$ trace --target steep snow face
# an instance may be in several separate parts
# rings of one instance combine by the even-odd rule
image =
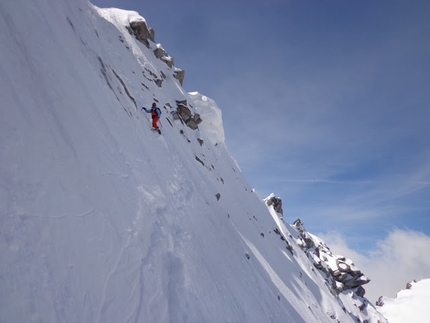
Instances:
[[[285,249],[285,244],[272,230],[278,225],[289,239],[298,235],[294,228],[284,224],[253,191],[226,150],[220,112],[215,103],[198,94],[186,94],[174,76],[176,68],[155,57],[154,50],[160,47],[151,41],[148,48],[131,35],[124,24],[143,19],[136,13],[113,9],[96,9],[85,0],[37,0],[23,7],[19,1],[2,1],[0,5],[0,43],[0,95],[2,99],[0,123],[0,322],[333,322],[376,321],[368,313],[344,304],[340,298],[332,295],[323,278],[312,270],[313,266],[292,238],[292,253]],[[177,99],[192,102],[206,120],[195,132],[171,116]],[[162,134],[151,132],[149,115],[141,111],[142,106],[150,106],[155,101],[163,113],[160,121]]]
[[[378,303],[381,305],[380,312],[387,318],[390,323],[403,323],[407,322],[422,323],[430,322],[430,279],[425,279],[420,281],[410,283],[408,289],[400,291],[397,295],[395,299],[393,299],[386,297],[381,297]]]

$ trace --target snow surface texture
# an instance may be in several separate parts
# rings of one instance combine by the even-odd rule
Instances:
[[[430,320],[430,279],[425,279],[420,281],[410,283],[408,289],[400,291],[397,295],[395,299],[392,299],[387,297],[383,297],[378,301],[384,304],[380,309],[380,312],[383,313],[390,323],[428,323]]]
[[[153,52],[159,45],[151,42],[148,48],[136,40],[125,27],[130,21],[143,19],[137,13],[115,9],[98,9],[84,0],[36,0],[23,5],[21,1],[7,0],[0,3],[0,40],[1,44],[0,93],[2,100],[0,126],[0,255],[0,322],[243,322],[386,322],[370,303],[363,310],[354,306],[353,294],[333,295],[321,276],[295,241],[299,233],[280,218],[249,186],[225,147],[221,113],[212,100],[196,93],[186,94],[173,74],[177,69],[156,58]],[[193,103],[193,113],[200,113],[205,122],[195,132],[170,116],[176,101],[185,99]],[[149,116],[139,108],[150,106],[155,101],[163,112],[161,120],[162,135],[151,131]],[[273,230],[279,228],[293,248],[291,254]]]

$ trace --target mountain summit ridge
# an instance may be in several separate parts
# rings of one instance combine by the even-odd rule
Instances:
[[[311,251],[303,250],[301,230],[285,224],[273,206],[267,205],[249,185],[225,145],[221,111],[213,100],[197,92],[186,93],[182,87],[181,73],[164,50],[149,37],[142,43],[128,27],[132,21],[143,21],[138,14],[115,9],[100,9],[83,0],[45,0],[23,7],[17,2],[10,1],[0,4],[2,53],[0,87],[3,113],[0,122],[1,165],[0,208],[1,212],[0,251],[2,255],[0,317],[3,322],[354,322],[386,322],[372,305],[346,290],[334,293],[327,281],[316,271]],[[161,120],[162,135],[151,131],[149,116],[141,111],[142,106],[148,107],[155,102],[163,112]],[[275,227],[283,233],[284,241],[275,232]],[[357,304],[367,304],[361,310]]]

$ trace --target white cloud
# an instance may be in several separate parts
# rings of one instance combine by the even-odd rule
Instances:
[[[365,275],[371,279],[370,283],[364,286],[366,290],[366,297],[373,303],[381,296],[386,296],[391,298],[395,298],[398,291],[405,288],[407,282],[416,279],[430,278],[430,258],[428,255],[430,248],[430,237],[422,233],[415,231],[395,229],[391,231],[385,239],[377,241],[375,249],[367,254],[362,254],[350,248],[342,235],[338,233],[322,234],[319,235],[326,243],[335,254],[339,254],[351,259],[362,271]]]

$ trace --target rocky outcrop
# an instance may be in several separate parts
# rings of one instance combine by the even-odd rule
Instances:
[[[408,290],[412,289],[413,285],[414,284],[418,282],[415,280],[412,281],[408,282],[406,285],[406,289]]]
[[[278,213],[282,215],[283,215],[282,204],[282,202],[281,198],[277,197],[275,197],[272,193],[266,200],[266,204],[269,206],[273,206],[274,210]]]
[[[202,121],[199,114],[197,113],[193,115],[191,111],[188,107],[187,100],[183,100],[177,101],[179,100],[176,101],[177,107],[177,113],[182,121],[190,128],[194,130],[198,129],[198,126]]]
[[[362,286],[370,281],[354,264],[351,260],[342,256],[334,255],[323,241],[317,237],[306,231],[304,224],[299,218],[292,224],[290,229],[284,222],[282,214],[282,201],[272,193],[264,200],[271,214],[276,220],[277,226],[273,231],[286,244],[285,248],[290,252],[292,257],[302,258],[304,254],[312,265],[311,270],[323,280],[329,292],[341,303],[343,311],[351,316],[354,322],[373,323],[388,323],[385,319],[365,297],[365,290]],[[327,313],[334,322],[340,323],[339,316],[337,313]],[[309,263],[305,260],[306,265],[307,268]],[[302,277],[302,271],[299,276]]]
[[[153,29],[148,27],[145,20],[136,20],[131,22],[130,21],[130,25],[125,27],[128,29],[128,30],[130,34],[132,34],[141,42],[148,48],[150,48],[150,44],[148,40],[155,41],[155,33]]]
[[[130,34],[135,36],[137,40],[144,44],[148,49],[151,47],[149,41],[155,42],[155,34],[154,30],[147,25],[146,21],[143,18],[131,21],[129,25],[126,27]],[[174,68],[174,59],[168,55],[166,51],[162,48],[160,44],[157,44],[155,49],[153,51],[155,56],[166,64],[170,68]],[[173,76],[174,78],[178,79],[182,87],[185,74],[184,70],[177,68],[174,69]]]
[[[201,119],[199,114],[196,113],[186,122],[187,126],[194,130],[198,129],[198,125],[202,122],[202,119]]]
[[[183,81],[185,76],[185,71],[181,69],[177,68],[175,68],[175,70],[173,74],[173,78],[174,77],[180,82],[181,86],[183,85]]]
[[[171,68],[173,67],[174,63],[174,59],[168,55],[166,51],[159,45],[157,45],[157,48],[153,51],[156,57],[164,62]]]
[[[370,281],[354,264],[351,260],[341,256],[333,255],[330,250],[323,241],[316,237],[306,231],[304,226],[300,219],[297,219],[292,225],[299,233],[297,244],[304,250],[308,257],[317,269],[323,272],[326,278],[326,281],[330,287],[333,294],[338,294],[346,290],[352,290],[357,296],[364,297],[365,291],[362,286]]]

